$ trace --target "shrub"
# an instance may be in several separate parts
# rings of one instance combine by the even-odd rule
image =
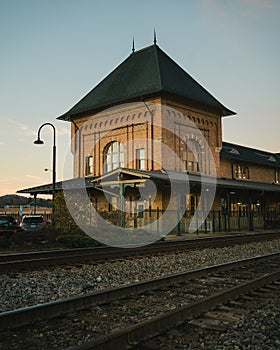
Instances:
[[[0,248],[6,248],[10,246],[10,243],[7,237],[4,236],[0,236]]]
[[[47,231],[37,232],[31,232],[19,231],[21,232],[16,232],[11,235],[10,237],[10,241],[16,244],[21,245],[25,244],[26,243],[39,243],[42,241],[47,240]]]
[[[82,235],[62,235],[57,238],[57,241],[62,243],[66,245],[65,246],[72,248],[80,248],[96,246],[100,245],[100,243],[94,239],[88,236]]]
[[[55,225],[57,230],[62,234],[66,235],[72,232],[73,231],[78,229],[78,227],[74,221],[67,207],[64,196],[63,192],[57,192],[55,196]]]
[[[116,226],[121,227],[126,227],[127,225],[127,217],[126,213],[119,210],[114,210],[110,212],[104,211],[99,213],[102,218],[107,221]]]
[[[76,233],[83,235],[83,230],[88,227],[92,228],[96,225],[95,220],[95,212],[92,207],[92,203],[85,203],[84,199],[82,195],[73,191],[70,191],[65,193],[59,192],[56,194],[55,201],[55,224],[56,228],[60,233],[62,235],[72,235]],[[72,211],[70,212],[68,208]]]

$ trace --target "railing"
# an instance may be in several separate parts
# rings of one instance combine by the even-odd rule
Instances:
[[[256,211],[238,211],[212,210],[206,215],[201,211],[184,211],[170,210],[168,211],[157,208],[158,209],[149,209],[133,213],[127,214],[125,219],[121,213],[119,220],[115,217],[113,223],[118,226],[123,226],[134,228],[144,228],[161,234],[166,228],[171,227],[170,232],[178,235],[195,232],[197,233],[220,232],[232,232],[251,231],[265,229],[276,229],[280,228],[280,211],[276,210]],[[0,208],[0,215],[12,215],[20,223],[22,216],[34,214],[34,208],[24,208],[21,217],[19,209],[14,208],[4,209]],[[36,214],[43,215],[44,219],[50,222],[52,217],[51,208],[36,208]],[[110,221],[111,218],[104,218]]]
[[[14,218],[17,222],[21,222],[23,216],[26,215],[35,215],[34,208],[30,207],[32,208],[23,208],[22,211],[22,215],[19,214],[21,214],[19,208],[0,208],[0,215],[10,215],[14,217]],[[36,215],[42,215],[44,218],[44,220],[49,222],[51,221],[52,213],[52,209],[50,208],[43,208],[37,207],[36,210]]]
[[[163,227],[168,223],[173,222],[174,226],[171,232],[179,235],[181,234],[193,232],[201,233],[214,232],[230,232],[253,231],[257,229],[275,229],[280,228],[280,211],[274,210],[273,211],[269,210],[263,212],[251,211],[246,212],[236,211],[211,210],[208,215],[204,215],[202,211],[191,211],[179,212],[175,210],[173,211],[166,211],[159,209],[153,210],[151,209],[131,214],[127,219],[127,226],[137,228],[146,227],[149,225],[161,232]]]

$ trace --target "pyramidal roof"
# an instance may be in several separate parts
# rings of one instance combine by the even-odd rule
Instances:
[[[105,108],[115,104],[137,98],[147,97],[149,95],[159,93],[166,93],[178,96],[182,98],[214,108],[224,116],[236,114],[224,106],[166,54],[155,44],[134,52],[129,56],[106,77],[94,88],[67,112],[57,119],[69,120],[73,117],[78,117],[80,114],[89,112],[99,108]]]

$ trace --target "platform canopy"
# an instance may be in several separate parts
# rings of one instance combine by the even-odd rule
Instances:
[[[99,189],[100,185],[113,184],[117,185],[125,182],[130,183],[141,183],[148,179],[155,182],[160,181],[167,182],[171,180],[178,183],[185,182],[187,178],[191,186],[200,186],[202,177],[198,174],[189,174],[185,172],[175,171],[156,170],[152,171],[137,170],[125,168],[118,168],[118,169],[100,176],[90,176],[83,178],[78,178],[57,182],[55,187],[56,191],[85,189],[90,190]],[[208,176],[203,176],[203,180],[205,185],[213,186],[216,184],[217,189],[222,189],[228,191],[257,191],[273,193],[280,193],[280,186],[276,184],[271,184],[267,183],[242,180],[219,178],[215,178]],[[28,188],[17,191],[17,193],[29,193],[30,195],[45,194],[52,194],[52,183],[49,184]]]

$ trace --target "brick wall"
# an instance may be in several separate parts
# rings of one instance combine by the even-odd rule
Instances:
[[[267,167],[255,164],[234,161],[230,159],[222,158],[221,157],[220,166],[220,170],[219,177],[229,178],[233,178],[232,175],[233,164],[238,164],[246,166],[249,168],[249,180],[257,182],[272,183],[275,181],[275,170],[272,168]]]
[[[145,150],[146,161],[145,170],[155,170],[163,168],[185,171],[185,166],[183,154],[185,145],[188,140],[195,140],[200,146],[203,156],[202,164],[204,173],[213,174],[219,171],[219,152],[221,145],[221,118],[212,112],[206,112],[197,108],[191,108],[184,104],[161,98],[147,100],[145,103],[137,103],[122,105],[109,109],[97,114],[81,118],[75,122],[80,131],[75,133],[75,127],[72,122],[72,151],[74,158],[74,177],[84,176],[86,167],[85,160],[87,156],[93,156],[93,175],[101,175],[104,171],[104,151],[110,142],[117,141],[123,144],[125,156],[124,167],[129,168],[136,168],[136,149],[141,148]],[[213,162],[208,161],[213,156]]]

